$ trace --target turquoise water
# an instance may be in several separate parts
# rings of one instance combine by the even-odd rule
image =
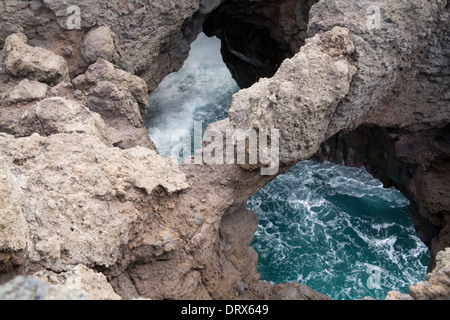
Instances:
[[[349,168],[328,163],[317,163],[313,161],[306,161],[301,163],[286,174],[277,178],[248,202],[248,207],[258,213],[259,226],[252,244],[260,256],[258,270],[264,279],[273,283],[296,281],[308,285],[315,290],[336,299],[358,299],[368,296],[378,299],[384,299],[389,291],[394,290],[407,293],[409,286],[423,280],[425,275],[430,256],[429,250],[416,235],[409,216],[408,207],[409,203],[400,192],[394,189],[384,189],[381,183],[363,169]]]
[[[396,189],[384,189],[381,184],[363,169],[348,168],[327,163],[317,163],[305,160],[286,174],[275,179],[248,202],[248,208],[258,212],[259,226],[252,245],[259,254],[258,270],[264,280],[276,283],[295,281],[308,285],[312,288],[335,299],[358,299],[368,296],[383,300],[389,290],[408,292],[409,285],[422,281],[426,272],[430,254],[427,248],[417,237],[408,214],[408,201]],[[239,90],[222,60],[220,53],[220,40],[202,35],[193,43],[190,56],[181,70],[168,76],[149,97],[150,106],[149,115],[145,122],[150,135],[163,156],[167,156],[178,141],[172,139],[173,131],[180,129],[188,130],[193,136],[194,121],[202,121],[204,130],[208,124],[226,118],[233,94]]]

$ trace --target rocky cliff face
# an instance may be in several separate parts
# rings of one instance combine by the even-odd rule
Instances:
[[[371,173],[378,178],[388,187],[395,186],[411,201],[410,212],[418,234],[433,252],[429,270],[434,269],[434,256],[448,246],[448,202],[445,196],[450,190],[448,185],[449,177],[448,163],[449,159],[449,130],[448,123],[450,99],[449,93],[450,83],[450,45],[448,41],[448,4],[445,10],[436,15],[436,29],[427,35],[421,46],[412,51],[405,43],[399,50],[405,52],[411,51],[410,58],[398,66],[399,74],[390,85],[383,98],[378,101],[375,107],[371,108],[361,125],[355,130],[343,130],[324,143],[316,155],[317,159],[326,159],[348,165],[366,165]]]
[[[250,245],[257,223],[256,214],[245,210],[246,201],[276,176],[261,176],[259,169],[263,163],[252,166],[208,164],[176,164],[170,159],[159,156],[143,125],[142,118],[148,110],[147,94],[170,72],[180,67],[204,22],[222,39],[229,53],[250,65],[243,74],[235,74],[250,86],[234,96],[228,119],[210,126],[209,132],[223,132],[227,129],[280,130],[280,174],[297,163],[314,155],[333,160],[338,155],[348,164],[364,164],[387,185],[395,185],[412,200],[411,212],[419,234],[431,248],[439,267],[448,255],[436,255],[448,245],[448,162],[449,80],[448,1],[289,1],[93,1],[80,1],[76,7],[69,1],[17,1],[0,2],[0,96],[0,282],[6,282],[18,275],[31,275],[53,285],[53,290],[43,286],[43,296],[56,295],[61,285],[85,291],[74,296],[95,298],[210,299],[328,299],[304,285],[292,283],[275,286],[260,280],[256,270],[257,255]],[[235,7],[236,13],[231,18],[251,24],[242,39],[235,39],[226,19]],[[283,48],[281,56],[260,52],[260,48]],[[426,285],[412,289],[414,298],[424,297]],[[18,285],[13,281],[5,291],[9,295]],[[440,288],[440,293],[427,296],[442,298],[448,292]],[[241,70],[240,61],[231,59],[228,63]],[[255,39],[254,46],[245,46],[243,39]],[[32,281],[25,286],[40,286]],[[257,61],[266,67],[257,69]],[[17,283],[28,283],[20,277]],[[99,286],[89,287],[93,280]]]
[[[210,1],[189,0],[185,1],[146,1],[142,0],[124,1],[120,0],[106,1],[32,0],[17,0],[0,3],[2,29],[0,33],[0,50],[9,34],[21,32],[27,36],[31,45],[44,48],[64,57],[69,63],[69,70],[72,77],[85,72],[90,63],[94,62],[99,58],[110,58],[122,69],[143,78],[152,91],[167,74],[181,67],[189,52],[189,45],[195,38],[201,28],[202,16],[207,14],[220,4],[220,0]]]

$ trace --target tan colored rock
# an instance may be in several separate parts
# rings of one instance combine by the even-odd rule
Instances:
[[[48,86],[47,84],[32,80],[24,79],[17,85],[10,90],[4,93],[2,98],[5,103],[10,104],[24,102],[41,99],[45,98],[48,90]]]
[[[419,300],[450,300],[450,248],[446,248],[445,250],[439,252],[436,256],[436,266],[432,272],[426,275],[424,282],[415,285],[410,287],[409,293],[414,299]]]
[[[3,175],[7,177],[0,186],[6,206],[0,208],[0,217],[6,217],[2,231],[6,232],[5,250],[25,250],[27,262],[58,272],[65,271],[76,265],[100,266],[120,295],[143,295],[154,299],[201,298],[227,299],[239,296],[243,298],[314,299],[326,298],[297,283],[276,286],[257,280],[256,257],[249,248],[250,234],[254,228],[254,219],[245,219],[240,211],[250,196],[272,179],[236,166],[182,165],[188,179],[187,183],[177,166],[143,148],[135,148],[125,151],[109,147],[91,135],[73,132],[42,137],[35,135],[20,140],[0,133],[0,154],[4,161]],[[445,6],[443,1],[407,0],[385,3],[383,9],[384,19],[388,24],[378,31],[365,30],[366,10],[371,1],[347,0],[319,1],[313,8],[309,30],[313,36],[297,56],[285,62],[274,79],[264,79],[247,91],[240,92],[235,99],[230,116],[232,125],[245,129],[258,125],[283,129],[282,144],[282,160],[292,164],[310,155],[321,141],[338,131],[358,125],[371,107],[375,107],[401,74],[398,70],[410,67],[412,53],[421,50],[441,7]],[[172,67],[173,56],[183,57],[171,41],[173,35],[181,35],[181,25],[198,9],[198,1],[178,1],[139,3],[116,2],[104,11],[105,1],[86,1],[81,4],[84,31],[100,22],[122,20],[120,25],[109,24],[117,35],[141,19],[143,23],[120,38],[121,67],[146,76],[156,82]],[[84,75],[77,89],[87,91],[93,105],[105,97],[114,102],[115,111],[120,103],[130,101],[129,110],[135,110],[138,103],[141,115],[145,113],[144,94],[133,91],[134,84],[125,90],[119,74],[105,62],[100,62],[90,76]],[[53,13],[62,28],[67,19],[67,7],[71,1],[44,0],[41,12],[48,14],[49,24],[54,22]],[[27,11],[37,10],[34,3],[20,10]],[[11,4],[0,3],[0,8],[11,10]],[[353,64],[360,68],[355,76]],[[16,244],[10,239],[24,239]]]
[[[150,138],[144,126],[139,103],[130,91],[139,92],[141,100],[147,91],[146,84],[141,79],[116,68],[110,64],[112,72],[89,74],[89,80],[80,76],[84,81],[82,87],[89,92],[76,91],[70,82],[62,82],[48,90],[48,85],[32,80],[25,79],[4,93],[0,113],[0,130],[17,136],[28,136],[34,133],[42,135],[48,135],[57,133],[84,132],[97,136],[108,145],[111,145],[125,149],[134,147],[139,145],[156,151],[156,147]],[[46,94],[51,97],[32,104],[32,100],[45,98]],[[105,78],[111,79],[114,83],[108,80],[101,80]]]
[[[92,112],[80,103],[76,101],[58,97],[54,97],[45,99],[37,103],[25,111],[22,116],[19,123],[19,131],[21,136],[28,136],[34,133],[47,136],[52,134],[61,133],[85,133],[97,137],[107,145],[111,147],[116,140],[117,133],[114,130],[107,127],[99,114]]]
[[[83,265],[79,265],[69,268],[68,271],[61,273],[56,273],[46,270],[40,271],[32,275],[33,277],[44,281],[50,284],[54,290],[66,289],[67,290],[79,290],[85,292],[90,300],[119,300],[121,299],[114,291],[103,274],[94,271]]]
[[[367,120],[372,127],[379,119],[379,124],[398,125],[398,120],[407,124],[417,124],[416,118],[436,123],[440,113],[448,108],[444,107],[440,110],[426,112],[422,115],[420,109],[437,108],[435,103],[425,103],[426,98],[416,98],[417,90],[429,91],[426,87],[416,85],[415,74],[428,73],[428,69],[444,70],[448,66],[445,50],[440,48],[446,41],[436,39],[433,34],[445,36],[448,25],[448,8],[447,1],[435,0],[404,0],[390,1],[333,0],[317,2],[311,9],[309,16],[308,35],[313,36],[330,30],[337,25],[347,28],[350,32],[350,37],[355,45],[354,65],[358,68],[358,75],[354,77],[349,93],[336,109],[337,116],[330,121],[329,130],[330,137],[342,130],[352,130]],[[441,96],[432,98],[436,100],[444,100],[446,84],[442,83],[438,92]],[[433,57],[437,64],[423,67],[423,62]],[[434,82],[439,78],[432,75],[424,75]],[[379,24],[377,14],[373,15],[374,9],[380,9]],[[448,100],[440,105],[448,106]],[[424,107],[410,106],[415,103]],[[431,52],[427,52],[430,47],[434,48]],[[398,88],[396,84],[402,84]]]
[[[348,29],[336,27],[330,31],[307,40],[305,45],[297,55],[283,63],[273,78],[261,80],[250,88],[239,92],[234,95],[229,115],[232,124],[235,128],[268,130],[273,129],[280,129],[280,162],[287,164],[296,163],[314,154],[326,136],[329,123],[333,116],[338,104],[349,91],[351,81],[356,69],[349,60],[349,56],[354,52],[355,47],[350,39]]]
[[[139,105],[139,109],[142,117],[146,116],[149,104],[148,101],[148,88],[144,80],[125,71],[118,68],[111,63],[103,59],[99,59],[95,64],[91,65],[86,73],[74,79],[73,83],[76,89],[88,92],[92,92],[100,82],[108,81],[115,85],[115,86],[124,90],[128,90],[137,102]]]
[[[111,62],[115,62],[118,58],[118,55],[115,48],[114,40],[113,35],[109,27],[105,26],[101,26],[88,32],[84,38],[81,50],[82,55],[85,61],[89,63],[94,63],[99,59],[103,59]]]
[[[111,63],[103,59],[99,59],[95,64],[91,65],[86,73],[79,76],[72,81],[77,90],[84,93],[86,106],[92,111],[100,114],[107,126],[111,128],[117,132],[117,136],[115,146],[125,149],[134,147],[139,145],[156,151],[156,147],[150,138],[144,125],[143,118],[146,116],[149,105],[148,100],[148,89],[145,81],[140,78],[118,68]]]
[[[48,92],[47,96],[50,97],[57,97],[70,98],[74,97],[74,89],[73,85],[69,82],[62,82],[57,85],[51,88]]]
[[[71,266],[82,264],[89,266],[97,265],[107,267],[115,264],[122,254],[123,247],[130,241],[130,228],[141,218],[140,205],[143,196],[152,194],[154,190],[160,187],[170,194],[187,188],[186,178],[178,169],[171,159],[158,156],[154,151],[141,147],[125,150],[107,147],[99,139],[90,135],[74,133],[70,134],[57,134],[47,137],[42,137],[36,134],[26,138],[16,139],[8,135],[0,134],[0,155],[5,165],[2,171],[13,175],[2,183],[2,202],[7,205],[0,207],[2,231],[2,248],[8,250],[26,249],[26,256],[30,262],[37,263],[56,272],[66,271]]]
[[[15,77],[27,77],[27,78],[51,84],[56,84],[64,80],[68,80],[69,75],[67,63],[62,57],[57,55],[50,51],[37,47],[32,47],[27,44],[28,38],[23,34],[13,34],[6,39],[2,54],[5,56],[5,67],[8,73]]]
[[[399,292],[395,291],[390,291],[386,297],[385,300],[413,300],[413,298],[408,294],[403,294]]]
[[[22,137],[32,135],[34,132],[44,136],[60,133],[85,133],[98,137],[106,146],[117,146],[129,148],[139,145],[147,147],[151,149],[156,149],[153,144],[146,131],[142,126],[135,127],[131,126],[113,127],[107,124],[99,114],[90,110],[84,105],[83,100],[72,100],[69,87],[64,83],[60,83],[53,92],[67,93],[68,98],[56,97],[47,98],[33,104],[28,104],[26,108],[20,108],[16,105],[10,105],[7,107],[0,109],[0,129],[16,136]],[[126,120],[134,116],[138,124],[140,117],[137,109],[137,104],[135,112],[130,114],[119,113],[115,123],[116,124],[121,121],[120,116]],[[120,103],[116,102],[116,106],[120,107]],[[117,90],[120,94],[124,91]],[[131,100],[131,95],[127,97]],[[111,102],[110,106],[115,106]]]
[[[70,289],[63,287],[53,288],[46,282],[33,277],[18,276],[4,284],[0,285],[0,300],[21,300],[19,301],[28,300],[89,300],[89,298],[83,290],[75,289]]]
[[[119,148],[126,149],[137,146],[141,146],[157,151],[156,147],[150,138],[143,122],[143,114],[145,117],[148,107],[148,89],[146,83],[140,78],[120,69],[103,59],[99,59],[97,63],[91,66],[87,73],[79,76],[74,80],[75,88],[70,82],[64,81],[49,89],[47,85],[36,81],[24,80],[14,87],[13,80],[6,85],[13,87],[4,93],[1,103],[5,107],[0,109],[0,130],[18,136],[30,135],[35,132],[44,135],[65,132],[85,132],[96,135],[106,142]],[[52,98],[35,105],[28,103],[32,100],[45,98],[46,94]],[[105,123],[100,125],[97,118],[93,119],[93,114],[99,114]],[[25,104],[19,108],[18,104],[23,102]],[[85,106],[91,110],[86,113]],[[69,122],[72,128],[67,127]]]
[[[25,248],[27,244],[27,237],[28,227],[26,222],[26,218],[22,211],[20,201],[20,181],[11,171],[10,163],[0,151],[0,251],[18,251]],[[8,259],[9,258],[0,255],[0,258]],[[7,262],[0,259],[0,264]]]

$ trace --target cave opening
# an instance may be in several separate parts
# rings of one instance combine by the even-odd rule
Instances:
[[[189,131],[192,138],[199,129],[196,123],[201,122],[201,131],[204,132],[209,124],[223,119],[227,117],[233,94],[241,89],[249,87],[263,77],[269,78],[274,75],[284,60],[293,57],[305,43],[310,8],[319,0],[265,0],[256,2],[224,0],[218,7],[208,14],[204,15],[201,10],[184,24],[179,36],[184,40],[172,43],[171,47],[181,46],[179,50],[173,49],[169,52],[185,52],[186,43],[191,43],[189,54],[181,69],[166,76],[149,95],[150,108],[144,122],[146,128],[161,154],[167,156],[179,140],[173,140],[172,133],[177,130]],[[193,140],[191,151],[193,154],[196,148]]]
[[[191,139],[191,150],[180,157],[184,158],[189,157],[199,146],[194,145],[194,135],[203,134],[209,124],[223,119],[227,117],[233,94],[237,92],[239,88],[223,61],[220,53],[221,41],[215,37],[207,37],[204,33],[200,33],[197,38],[192,44],[189,56],[179,71],[169,74],[149,96],[149,110],[144,123],[152,140],[156,145],[161,155],[170,156],[179,143],[179,137],[186,135]]]
[[[204,31],[208,36],[215,36],[221,40],[221,53],[224,61],[240,88],[247,88],[254,84],[261,78],[270,78],[275,74],[281,64],[284,60],[293,56],[288,44],[276,40],[271,37],[269,32],[265,27],[252,24],[235,18],[231,18],[225,15],[214,15],[205,22]]]
[[[285,59],[291,58],[298,51],[305,41],[310,9],[318,0],[299,1],[295,0],[285,0],[279,1],[265,0],[260,2],[236,1],[225,1],[207,17],[203,24],[203,32],[208,36],[215,36],[221,40],[221,52],[224,61],[240,88],[247,88],[262,78],[271,78]]]
[[[408,286],[423,280],[430,258],[429,250],[417,236],[408,214],[409,201],[396,189],[386,189],[363,168],[351,168],[313,160],[308,160],[297,165],[287,173],[277,178],[247,202],[247,207],[257,213],[260,222],[252,245],[259,255],[259,268],[262,278],[274,284],[293,281],[308,285],[313,289],[336,299],[362,299],[365,295],[384,300],[388,291],[395,290],[406,293]],[[173,138],[173,133],[181,129],[189,132],[192,138],[195,134],[195,122],[201,122],[202,134],[209,124],[227,117],[233,94],[240,89],[249,87],[263,77],[272,77],[285,58],[290,58],[303,44],[306,36],[307,12],[316,1],[287,1],[281,1],[286,10],[291,9],[297,22],[289,34],[282,34],[274,21],[266,17],[273,12],[257,3],[248,8],[237,2],[225,2],[209,15],[204,22],[203,31],[192,44],[189,56],[180,70],[167,76],[149,96],[150,106],[145,123],[147,130],[163,156],[168,156],[179,140]],[[196,150],[192,144],[191,154]],[[267,4],[273,1],[262,1]]]

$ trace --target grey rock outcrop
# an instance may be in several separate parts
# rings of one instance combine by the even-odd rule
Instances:
[[[291,59],[284,62],[274,77],[267,79],[262,79],[250,88],[239,92],[234,95],[229,114],[230,121],[234,127],[241,129],[256,129],[268,131],[273,128],[280,129],[281,138],[280,147],[280,162],[287,164],[294,164],[301,160],[309,158],[317,149],[326,137],[329,124],[340,101],[348,94],[351,82],[356,70],[355,66],[351,63],[349,58],[356,48],[350,39],[348,30],[337,26],[330,31],[309,39],[300,52]]]
[[[55,290],[47,283],[41,280],[30,277],[20,276],[0,286],[0,299],[3,300],[89,300],[89,298],[83,291],[76,289],[69,289],[65,287],[61,287]]]
[[[307,286],[297,283],[273,285],[260,279],[256,269],[257,257],[250,245],[257,222],[255,214],[244,209],[247,200],[276,176],[261,176],[257,167],[242,167],[238,165],[176,164],[153,151],[141,122],[148,109],[147,95],[165,75],[182,64],[206,14],[221,3],[197,1],[85,1],[80,4],[80,29],[68,30],[67,20],[70,1],[43,0],[30,2],[14,1],[0,3],[0,10],[18,13],[1,19],[6,28],[0,30],[0,44],[4,46],[1,59],[8,68],[0,73],[0,80],[12,89],[23,76],[48,83],[50,98],[0,106],[0,130],[0,150],[0,274],[2,282],[18,274],[35,274],[56,284],[80,280],[81,269],[101,270],[116,294],[127,299],[141,296],[155,299],[328,299]],[[321,143],[338,133],[343,134],[365,125],[370,126],[369,143],[375,140],[377,148],[353,148],[360,154],[370,151],[367,158],[382,180],[397,182],[398,188],[416,200],[418,225],[433,231],[420,230],[430,242],[434,254],[450,244],[448,237],[448,147],[448,98],[436,98],[437,110],[427,110],[435,104],[389,110],[390,119],[383,119],[389,101],[406,84],[406,78],[419,68],[418,83],[427,78],[427,95],[433,92],[446,93],[446,32],[447,1],[385,1],[321,0],[312,7],[308,27],[309,38],[292,59],[285,60],[274,77],[260,81],[235,95],[228,119],[210,126],[210,130],[233,128],[269,130],[280,129],[280,174],[317,152]],[[99,26],[110,27],[118,57],[115,65],[101,58],[88,67],[81,57],[81,44],[87,33]],[[49,56],[57,62],[62,60],[48,51],[63,52],[74,80],[70,84],[66,70],[43,72],[43,65],[12,63],[18,51],[25,58],[35,51],[37,57]],[[427,280],[439,282],[439,288],[430,293],[438,297],[447,295],[448,283],[438,280],[446,255],[436,258],[437,272]],[[374,5],[383,9],[380,27],[366,24],[372,17],[367,8]],[[296,36],[288,31],[284,35],[294,43],[305,39],[304,34]],[[14,29],[25,32],[30,41],[23,35],[10,35]],[[92,279],[104,284],[105,277],[98,275]],[[250,1],[257,5],[275,1]],[[273,33],[279,33],[280,20]],[[402,120],[391,119],[402,114]]]
[[[164,159],[151,150],[140,147],[123,151],[116,148],[107,147],[98,139],[90,135],[75,134],[58,134],[47,137],[42,137],[36,134],[26,138],[16,139],[8,135],[0,134],[1,182],[2,206],[0,210],[0,220],[2,233],[0,251],[5,252],[24,251],[28,263],[39,264],[56,272],[67,271],[71,265],[83,264],[87,266],[98,265],[107,267],[117,262],[122,253],[122,246],[127,244],[130,238],[130,227],[139,220],[139,199],[145,194],[151,195],[158,187],[172,193],[188,188],[184,174],[180,172],[171,159]],[[2,264],[9,258],[2,255]]]
[[[42,99],[46,97],[48,89],[49,88],[47,84],[32,80],[25,79],[20,81],[17,85],[9,90],[3,94],[2,99],[6,104],[13,104],[23,102],[27,102],[29,101]]]
[[[84,38],[83,43],[81,49],[81,53],[85,61],[90,64],[95,62],[99,59],[103,59],[112,62],[118,61],[118,55],[115,49],[114,37],[109,27],[102,26],[88,32]]]
[[[6,71],[14,77],[26,78],[52,84],[56,84],[62,81],[67,80],[69,75],[67,63],[62,57],[57,55],[50,51],[37,47],[32,47],[27,44],[28,38],[23,34],[13,34],[6,39],[2,54],[5,58],[4,63]]]

